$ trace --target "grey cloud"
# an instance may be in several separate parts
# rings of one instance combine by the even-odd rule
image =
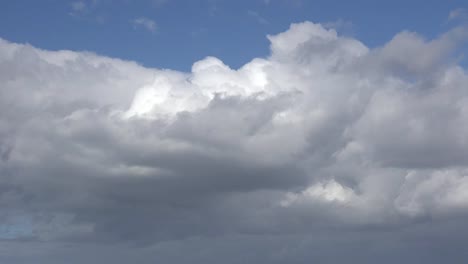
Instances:
[[[426,40],[414,33],[402,32],[381,48],[370,49],[356,39],[342,37],[333,30],[308,22],[292,25],[288,31],[270,37],[272,54],[267,58],[257,58],[238,69],[231,69],[218,59],[209,57],[195,63],[190,73],[145,68],[135,63],[87,53],[41,50],[31,46],[0,40],[0,199],[0,260],[9,263],[33,263],[47,259],[48,263],[155,263],[218,263],[220,258],[229,263],[335,263],[351,259],[365,263],[392,263],[404,255],[403,263],[432,263],[451,262],[468,257],[459,247],[466,244],[466,212],[468,205],[467,155],[468,79],[465,69],[456,64],[457,47],[466,40],[466,30],[458,27],[433,40]],[[452,254],[444,258],[439,254]]]

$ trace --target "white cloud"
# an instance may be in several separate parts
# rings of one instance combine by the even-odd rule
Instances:
[[[351,201],[355,197],[354,193],[351,188],[345,187],[333,180],[328,181],[330,182],[324,183],[318,183],[311,186],[306,189],[299,194],[293,193],[287,193],[284,200],[281,201],[280,204],[285,207],[291,206],[292,204],[300,202],[308,202],[307,200],[309,199],[328,202],[347,203]]]
[[[457,220],[466,228],[468,148],[468,76],[465,69],[456,64],[457,48],[467,40],[466,28],[456,28],[430,41],[414,33],[403,31],[382,47],[370,49],[358,40],[341,36],[334,30],[308,22],[293,25],[285,32],[269,36],[271,52],[268,58],[257,58],[234,70],[215,57],[208,57],[193,64],[191,73],[146,68],[134,63],[87,53],[67,51],[48,51],[0,40],[0,174],[0,205],[4,219],[15,219],[18,211],[27,216],[29,228],[20,235],[55,241],[135,241],[146,244],[178,240],[185,245],[190,237],[209,238],[250,234],[274,234],[287,241],[289,236],[302,233],[310,245],[320,244],[314,235],[326,233],[338,241],[345,241],[338,230],[364,231],[383,246],[396,243],[375,229],[391,229],[406,234],[402,227],[417,226],[414,237],[445,231],[450,225],[424,227],[421,222],[432,217],[441,223]],[[286,260],[296,255],[294,250],[285,249]],[[326,246],[327,250],[335,253],[336,247]]]
[[[141,27],[151,32],[151,33],[155,33],[157,30],[157,25],[155,21],[148,18],[142,17],[140,17],[133,20],[132,19],[132,24],[136,27]]]

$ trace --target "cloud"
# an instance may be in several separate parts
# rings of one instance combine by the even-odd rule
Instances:
[[[71,10],[68,14],[76,19],[91,22],[96,22],[100,24],[105,23],[108,19],[107,15],[101,13],[99,8],[103,2],[100,0],[92,0],[90,1],[75,1],[70,3]]]
[[[94,7],[95,6],[90,3],[88,3],[84,1],[75,1],[70,4],[71,10],[69,14],[71,16],[78,18],[80,18],[88,16],[91,11],[92,11]]]
[[[334,29],[341,34],[352,35],[352,34],[354,30],[354,26],[352,22],[350,21],[345,20],[341,19],[338,19],[338,20],[322,23],[322,26],[327,29]]]
[[[258,21],[258,23],[265,25],[269,24],[268,20],[263,17],[257,12],[251,10],[247,10],[249,11],[247,12],[249,16],[250,16]]]
[[[77,12],[81,12],[85,10],[87,6],[85,2],[81,1],[75,1],[77,2],[72,2],[71,6],[73,10],[73,11]]]
[[[237,69],[232,69],[217,58],[209,57],[194,63],[190,72],[146,68],[135,63],[84,52],[42,50],[32,46],[0,40],[0,207],[0,260],[9,263],[35,263],[43,259],[51,263],[97,263],[126,263],[136,260],[140,263],[219,263],[221,258],[228,263],[279,263],[340,262],[351,259],[364,263],[424,262],[429,263],[451,262],[468,257],[459,248],[467,243],[468,136],[468,75],[455,59],[468,36],[466,28],[457,27],[430,41],[413,32],[401,32],[383,46],[371,49],[357,39],[341,36],[334,30],[309,22],[293,24],[287,31],[269,37],[271,53],[267,58],[256,58]]]
[[[141,27],[151,32],[151,33],[155,33],[157,30],[157,26],[156,22],[148,18],[142,17],[138,18],[137,18],[131,21],[135,28],[140,27]]]
[[[448,18],[448,20],[455,20],[459,19],[463,20],[468,18],[468,11],[464,8],[458,8],[451,11],[450,12]]]

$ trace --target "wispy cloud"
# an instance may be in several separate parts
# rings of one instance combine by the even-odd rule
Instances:
[[[468,10],[464,8],[458,8],[453,10],[449,13],[448,20],[466,19],[468,19]]]
[[[249,16],[257,20],[258,22],[259,23],[264,25],[269,24],[269,21],[262,16],[257,12],[252,10],[248,10],[247,13]]]
[[[70,9],[69,15],[75,18],[76,18],[87,21],[96,22],[100,24],[104,24],[108,17],[105,14],[98,12],[97,8],[101,2],[100,0],[95,0],[87,1],[83,0],[81,1],[75,1],[70,4],[71,11]]]
[[[86,3],[82,1],[76,1],[71,3],[71,7],[74,12],[83,12],[87,7]]]
[[[151,19],[144,17],[140,17],[131,21],[135,28],[143,28],[151,32],[151,33],[155,33],[157,30],[157,25],[155,21]]]

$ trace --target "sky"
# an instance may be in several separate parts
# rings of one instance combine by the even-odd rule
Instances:
[[[343,35],[356,37],[368,46],[375,47],[383,45],[399,32],[405,30],[417,32],[429,38],[433,38],[454,26],[461,19],[447,19],[450,12],[467,6],[466,1],[462,0],[439,1],[435,0],[387,1],[360,0],[354,1],[322,0],[241,0],[237,1],[219,0],[140,0],[136,1],[122,0],[93,0],[73,1],[45,0],[41,1],[23,0],[3,1],[0,11],[0,37],[18,43],[27,43],[40,48],[51,50],[68,49],[78,51],[90,51],[103,55],[135,61],[149,67],[165,68],[184,71],[189,71],[192,63],[207,56],[218,57],[231,67],[238,68],[255,57],[264,57],[269,54],[267,34],[275,34],[286,30],[291,23],[310,21],[336,27]]]
[[[465,56],[468,45],[468,5],[462,1],[352,1],[259,0],[255,1],[199,0],[195,1],[157,0],[24,1],[3,1],[0,10],[0,263],[19,264],[233,263],[292,263],[409,263],[463,263],[468,261],[468,74]]]

